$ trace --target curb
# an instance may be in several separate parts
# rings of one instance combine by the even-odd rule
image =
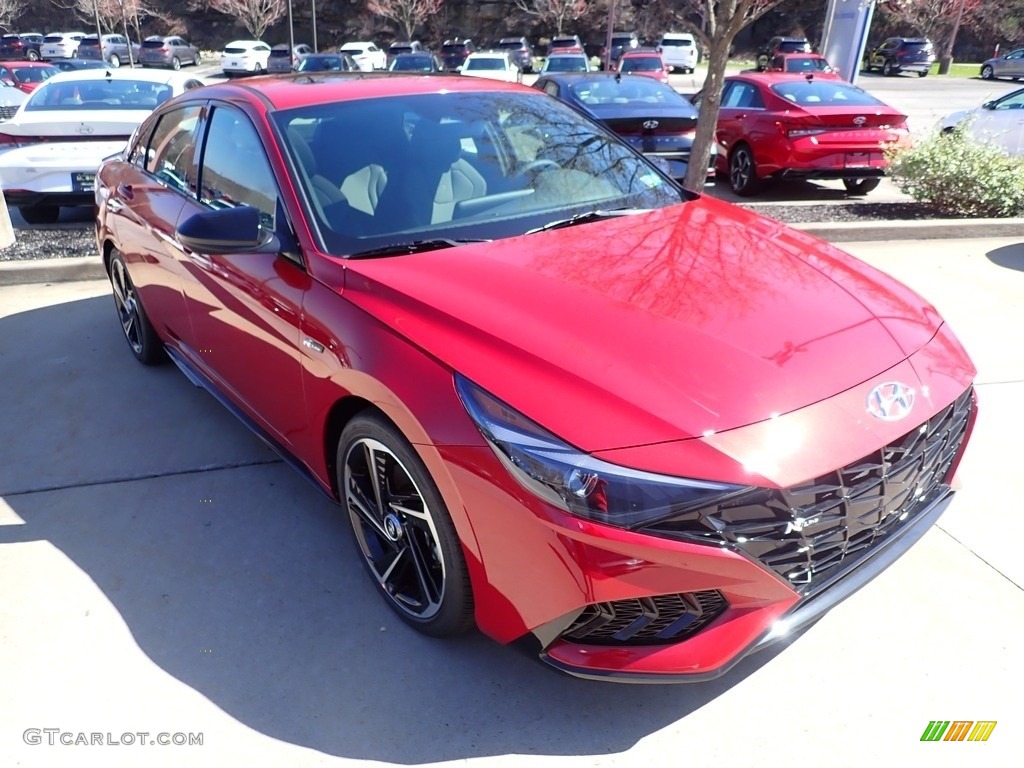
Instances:
[[[833,223],[798,223],[789,225],[830,243],[944,239],[1005,238],[1019,237],[1024,241],[1024,218],[1007,219],[945,219],[910,221],[841,222]],[[0,286],[95,280],[107,280],[100,256],[80,257],[0,262]]]

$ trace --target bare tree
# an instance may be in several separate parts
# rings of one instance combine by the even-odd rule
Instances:
[[[287,0],[207,0],[206,7],[233,17],[252,35],[253,39],[261,39],[266,29],[284,16],[288,9]]]
[[[417,27],[439,12],[443,5],[443,0],[370,0],[367,5],[367,9],[373,14],[389,19],[400,25],[405,35],[405,40],[412,40]]]
[[[782,0],[682,0],[676,4],[694,19],[704,39],[708,41],[708,72],[701,95],[699,117],[684,184],[687,189],[700,190],[703,186],[714,140],[730,46],[740,30],[777,5]]]
[[[141,38],[141,23],[147,19],[156,18],[170,23],[174,22],[174,17],[157,7],[154,0],[70,0],[62,5],[92,27],[98,15],[102,29],[109,30],[118,30],[128,25],[134,28],[137,37]],[[8,0],[0,0],[1,4]]]
[[[24,13],[27,0],[0,0],[0,27],[6,29],[10,29],[13,21],[21,17]]]
[[[543,23],[555,26],[557,34],[562,34],[566,23],[570,20],[577,21],[591,15],[596,9],[597,3],[592,0],[514,0],[515,7]]]

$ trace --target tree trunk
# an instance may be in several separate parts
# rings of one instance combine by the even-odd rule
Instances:
[[[939,65],[937,73],[940,75],[948,75],[953,61],[952,55],[945,55],[938,58]]]
[[[700,115],[683,185],[687,189],[693,191],[702,191],[706,180],[706,170],[710,161],[711,151],[715,141],[715,133],[728,54],[731,41],[720,39],[711,41],[709,49],[708,64],[708,74],[701,92],[702,96],[699,108]]]

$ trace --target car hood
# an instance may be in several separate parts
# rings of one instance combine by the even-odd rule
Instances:
[[[925,345],[942,323],[933,309],[909,289],[816,238],[722,202],[703,198],[656,211],[498,241],[399,257],[347,262],[344,292],[347,298],[426,351],[573,445],[591,451],[677,440],[752,424],[818,402],[880,374]]]

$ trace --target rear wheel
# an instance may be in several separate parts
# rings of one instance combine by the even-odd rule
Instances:
[[[880,178],[861,178],[859,179],[843,179],[843,183],[847,191],[851,195],[864,195],[878,187],[880,183]]]
[[[363,562],[387,603],[402,620],[420,632],[435,637],[449,637],[468,630],[473,624],[473,601],[462,547],[443,501],[420,457],[396,428],[378,415],[368,413],[355,417],[343,430],[337,450],[337,482]]]
[[[883,64],[881,72],[883,76],[895,76],[896,72],[891,62],[887,61]]]
[[[742,196],[750,196],[756,193],[761,185],[757,177],[755,164],[751,149],[745,144],[739,144],[733,149],[729,159],[729,179],[730,187],[735,194]]]
[[[171,61],[171,68],[174,70],[180,70],[181,66],[181,63],[178,57],[174,56]]]
[[[254,74],[258,75],[262,73],[263,69],[263,67],[258,61],[254,66]]]
[[[109,59],[109,63],[111,67],[116,68],[120,67],[121,61],[117,54],[111,54]]]
[[[39,61],[41,57],[39,52],[32,49],[30,49],[25,57],[30,61]]]
[[[982,67],[980,75],[983,80],[990,80],[994,78],[994,71],[992,65],[986,65]]]
[[[928,70],[923,70],[918,73],[918,77],[922,78],[926,77],[928,74]]]
[[[26,223],[34,225],[51,224],[56,223],[59,219],[60,207],[55,205],[48,205],[36,204],[38,205],[24,206],[19,207],[19,211]]]
[[[193,61],[193,65],[197,67],[201,65],[201,54],[197,52],[194,57]]]

